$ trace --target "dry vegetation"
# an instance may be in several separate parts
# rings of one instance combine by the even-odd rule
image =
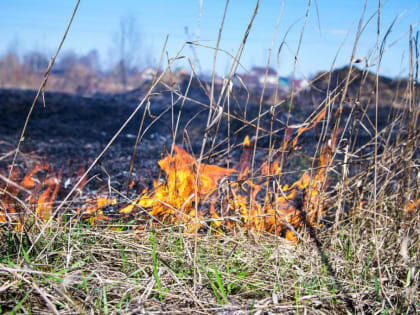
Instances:
[[[415,313],[420,308],[418,291],[420,242],[419,145],[417,82],[418,43],[413,33],[410,39],[409,76],[384,125],[378,121],[380,87],[373,82],[374,95],[368,100],[357,97],[371,78],[366,68],[362,70],[356,86],[353,79],[354,55],[346,76],[335,80],[304,125],[291,126],[288,117],[280,129],[274,128],[279,113],[290,113],[298,95],[293,93],[285,99],[269,104],[259,101],[257,117],[247,121],[232,110],[235,96],[230,87],[247,38],[247,30],[220,93],[214,93],[214,84],[204,87],[209,99],[207,105],[197,101],[208,113],[207,128],[200,141],[201,151],[183,161],[171,163],[174,153],[161,160],[160,165],[165,172],[150,191],[139,196],[123,195],[129,208],[117,208],[126,215],[119,221],[102,220],[106,214],[102,203],[90,208],[77,189],[83,186],[92,167],[99,161],[121,131],[116,134],[63,200],[55,201],[53,185],[43,200],[20,200],[17,195],[34,187],[11,173],[1,176],[0,253],[0,312],[21,313],[216,313],[221,314],[270,313],[366,313],[370,314]],[[298,136],[316,127],[319,131],[319,140],[311,149],[310,166],[287,163],[300,152]],[[241,143],[235,143],[229,129],[227,137],[221,138],[218,129],[224,123],[228,128],[233,120],[240,120],[254,140],[241,148]],[[133,113],[143,110],[148,114],[147,101],[156,96],[155,89],[176,60],[175,56],[161,75],[156,77],[148,92]],[[212,187],[203,189],[209,155],[227,161],[227,167],[212,166]],[[173,115],[173,134],[182,133],[184,148],[191,152],[187,130],[178,130],[177,116]],[[170,170],[187,172],[187,179],[171,175]],[[20,141],[17,149],[1,159],[18,158]],[[243,157],[237,162],[230,159],[239,149]],[[185,195],[179,191],[184,184],[190,189]],[[333,79],[326,73],[321,79],[331,83]],[[361,133],[368,134],[368,140],[359,141]],[[293,182],[302,188],[293,192],[291,187]],[[190,97],[188,87],[181,99]],[[378,37],[379,46],[387,37]],[[224,208],[230,211],[227,217],[222,214]],[[362,17],[358,37],[365,22]],[[217,43],[215,53],[221,53]],[[17,207],[11,212],[10,203]]]

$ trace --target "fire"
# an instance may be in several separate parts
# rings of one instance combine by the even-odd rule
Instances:
[[[307,131],[315,127],[325,116],[326,112],[326,108],[324,108],[324,109],[320,111],[308,125],[303,125],[302,127],[298,128],[296,137],[295,138],[292,143],[292,147],[296,147],[298,140],[299,136],[306,131]]]
[[[407,212],[409,213],[413,213],[417,210],[420,209],[420,198],[418,199],[413,201],[413,200],[409,202],[407,207],[406,208]]]
[[[18,186],[13,185],[8,188],[8,190],[4,189],[5,187],[0,188],[0,190],[3,194],[3,198],[0,198],[0,223],[7,223],[7,213],[15,217],[16,211],[15,206],[16,208],[15,201],[16,195],[18,194],[19,190]],[[20,174],[19,170],[15,168],[10,174],[10,178],[11,182],[16,182],[19,180]]]
[[[160,160],[158,164],[164,174],[164,178],[154,180],[153,189],[146,190],[128,205],[121,207],[115,198],[98,196],[92,199],[88,199],[75,212],[92,224],[108,218],[104,213],[105,208],[111,206],[119,210],[120,215],[129,216],[136,212],[147,211],[149,215],[164,223],[180,225],[190,232],[197,231],[202,227],[210,226],[221,231],[233,231],[239,229],[273,233],[297,242],[297,232],[305,225],[316,225],[324,215],[324,199],[323,194],[328,186],[327,175],[329,166],[336,143],[338,130],[334,131],[329,141],[322,148],[317,169],[304,172],[299,179],[290,185],[282,183],[282,166],[288,151],[296,148],[298,138],[303,132],[315,127],[325,115],[324,109],[316,115],[308,124],[297,127],[286,128],[285,136],[277,152],[269,160],[258,165],[251,163],[257,146],[248,136],[244,138],[240,160],[234,168],[226,168],[216,165],[201,163],[181,147],[174,146],[174,153]],[[10,214],[17,214],[18,205],[16,201],[21,195],[32,206],[36,215],[45,220],[51,217],[55,201],[59,193],[61,178],[61,169],[57,174],[46,162],[37,165],[22,177],[17,167],[10,175],[10,181],[17,184],[2,188],[4,192],[0,197],[0,223],[8,220]],[[79,187],[80,192],[86,183],[85,179]],[[83,167],[79,169],[79,177],[84,171]],[[17,218],[17,226],[22,226]],[[291,136],[296,128],[295,137]]]
[[[43,219],[48,219],[51,215],[52,210],[58,193],[60,188],[61,176],[61,170],[57,175],[53,170],[47,163],[36,164],[34,168],[25,174],[25,175],[20,181],[21,174],[18,168],[14,168],[9,177],[10,182],[14,184],[0,188],[4,195],[0,200],[0,222],[5,223],[8,217],[16,224],[14,229],[20,230],[22,226],[20,219],[17,215],[17,209],[23,206],[17,201],[22,200],[28,201],[30,205],[34,208],[37,216]]]
[[[188,231],[192,231],[203,226],[207,219],[213,227],[226,230],[234,230],[238,228],[249,230],[264,231],[284,236],[290,240],[297,241],[294,231],[302,228],[305,223],[315,225],[323,215],[322,193],[327,187],[326,179],[328,164],[331,158],[335,139],[330,140],[332,144],[324,146],[320,159],[320,164],[316,173],[312,175],[308,172],[303,173],[300,179],[290,185],[281,186],[279,183],[274,190],[269,190],[270,184],[276,182],[276,178],[281,174],[280,159],[275,159],[270,165],[265,161],[254,174],[250,174],[251,159],[254,146],[247,136],[243,143],[243,151],[239,162],[235,169],[222,168],[216,165],[202,164],[198,167],[198,163],[193,157],[180,147],[175,147],[175,155],[169,155],[157,163],[166,175],[164,181],[155,180],[153,191],[146,191],[131,204],[121,209],[120,213],[129,214],[136,209],[144,208],[148,210],[150,215],[165,223],[184,225]],[[282,148],[286,148],[290,137],[282,143]],[[265,192],[265,196],[260,196],[261,192]],[[208,209],[205,202],[209,202]],[[233,175],[237,180],[231,179]]]
[[[270,191],[266,188],[270,186],[270,182],[275,183],[275,179],[281,172],[280,163],[278,159],[273,162],[270,167],[265,161],[261,168],[261,182],[257,183],[248,179],[245,182],[247,188],[240,188],[238,183],[233,183],[232,188],[233,194],[227,198],[228,208],[231,214],[240,213],[241,219],[241,224],[244,228],[273,233],[284,236],[290,240],[297,241],[293,229],[298,230],[302,228],[305,222],[315,226],[318,219],[323,216],[322,193],[328,186],[324,183],[326,176],[326,169],[331,157],[331,148],[324,147],[321,157],[321,161],[318,172],[312,176],[306,171],[301,178],[290,186],[277,184],[276,188]],[[258,194],[265,188],[266,187],[265,199],[258,198]],[[232,228],[234,225],[228,223],[227,227]],[[244,146],[244,153],[246,156],[246,147]]]
[[[91,198],[86,201],[81,208],[77,209],[77,213],[87,220],[91,225],[96,225],[99,221],[108,219],[108,217],[104,214],[103,209],[108,206],[114,206],[118,204],[116,198],[109,198],[105,196],[98,196],[95,198]]]
[[[175,146],[175,153],[173,156],[169,155],[157,163],[166,174],[166,182],[154,181],[154,192],[147,192],[139,198],[135,203],[124,208],[119,212],[127,214],[131,212],[137,205],[141,207],[150,209],[149,214],[169,223],[185,224],[190,231],[196,227],[200,228],[201,224],[193,220],[197,217],[200,221],[203,220],[204,214],[200,209],[196,214],[196,200],[200,202],[204,202],[216,192],[218,183],[223,177],[228,176],[237,171],[234,169],[227,169],[215,165],[203,164],[198,167],[197,161],[182,148]]]

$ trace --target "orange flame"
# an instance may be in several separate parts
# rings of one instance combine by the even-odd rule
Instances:
[[[316,224],[317,220],[323,215],[322,193],[327,186],[325,182],[327,173],[326,169],[331,158],[331,148],[325,145],[320,158],[320,168],[312,177],[307,171],[302,175],[300,179],[291,185],[278,186],[274,191],[267,192],[265,199],[261,200],[258,196],[261,190],[266,190],[274,176],[281,173],[278,158],[269,166],[264,162],[260,170],[262,176],[252,178],[248,178],[252,151],[252,145],[247,136],[243,144],[243,153],[236,169],[227,169],[215,165],[201,164],[197,173],[198,163],[193,157],[180,147],[175,147],[175,152],[173,156],[169,155],[157,163],[166,174],[164,182],[154,181],[154,190],[150,192],[146,191],[131,204],[121,209],[120,213],[129,214],[136,208],[147,208],[150,215],[168,223],[185,225],[189,232],[202,226],[202,221],[207,217],[204,205],[206,201],[210,202],[208,211],[211,218],[213,227],[231,229],[242,228],[273,233],[284,236],[290,240],[297,241],[294,229],[299,230],[306,219],[311,224]],[[238,177],[236,182],[228,177],[234,174]],[[197,215],[200,223],[193,221]],[[200,209],[196,215],[195,211],[196,208]],[[227,179],[221,183],[222,177]]]
[[[319,112],[312,121],[307,126],[303,126],[299,128],[298,128],[296,137],[294,139],[292,143],[292,147],[295,148],[297,144],[299,136],[306,131],[307,131],[315,127],[325,116],[326,112],[326,108],[325,108]]]
[[[43,183],[46,188],[43,192],[38,199],[36,213],[40,218],[46,219],[50,218],[52,208],[60,187],[61,171],[57,177],[52,171],[51,177],[50,175],[47,180]]]
[[[0,205],[2,210],[0,212],[0,222],[6,222],[7,214],[16,214],[10,218],[16,223],[15,229],[19,231],[22,227],[20,220],[16,215],[17,213],[17,206],[16,199],[20,193],[20,189],[19,186],[30,190],[30,196],[26,195],[30,203],[36,206],[36,215],[44,220],[50,217],[54,202],[59,191],[60,187],[61,171],[60,171],[57,177],[47,163],[37,164],[33,169],[26,173],[22,180],[19,180],[20,176],[20,171],[15,167],[10,175],[10,180],[17,184],[8,186],[4,191],[4,197],[0,198]],[[46,171],[45,178],[39,178],[39,171]]]
[[[406,209],[408,213],[413,213],[417,210],[420,209],[420,197],[419,199],[415,200],[409,202],[407,207],[406,208]]]
[[[215,165],[211,165],[202,163],[197,174],[198,163],[193,157],[180,147],[174,146],[175,154],[172,156],[168,156],[158,162],[159,165],[166,174],[166,179],[165,183],[154,181],[154,193],[147,192],[137,200],[136,204],[141,207],[152,209],[148,212],[161,220],[165,220],[169,223],[185,224],[190,231],[195,227],[200,228],[202,225],[192,220],[197,216],[199,220],[202,220],[204,215],[202,211],[195,213],[195,204],[196,200],[203,202],[215,193],[219,181],[224,177],[236,172],[236,170],[223,168]],[[119,211],[126,214],[133,210],[135,205],[130,205]]]
[[[109,219],[103,212],[103,208],[107,206],[112,206],[117,204],[117,200],[114,198],[110,198],[102,196],[98,196],[93,199],[88,199],[84,204],[81,209],[78,209],[78,213],[85,217],[90,224],[93,225],[97,224],[99,221]]]
[[[317,171],[303,173],[299,179],[290,185],[280,183],[282,170],[280,158],[264,162],[250,174],[251,162],[255,145],[248,136],[244,139],[242,156],[235,169],[200,163],[191,155],[182,148],[175,146],[173,155],[169,155],[157,162],[165,175],[164,180],[155,180],[151,191],[146,190],[130,204],[120,209],[119,213],[128,215],[137,210],[146,209],[150,215],[165,223],[183,225],[187,231],[196,231],[204,225],[205,220],[212,219],[211,227],[227,230],[244,229],[274,233],[296,242],[299,230],[306,224],[316,225],[324,215],[324,199],[323,194],[328,186],[327,177],[328,169],[336,143],[338,129],[334,131],[329,143],[322,148]],[[29,199],[36,209],[37,216],[46,219],[50,218],[55,200],[59,192],[61,177],[61,170],[57,175],[47,163],[37,165],[23,177],[19,184],[30,191]],[[117,199],[99,196],[85,202],[78,212],[92,224],[108,217],[104,213],[105,206],[117,206]],[[325,109],[316,115],[310,123],[297,129],[295,139],[291,140],[293,127],[287,129],[279,149],[286,153],[290,143],[292,149],[296,147],[299,136],[304,132],[315,127],[325,116]],[[8,194],[0,197],[0,222],[6,222],[6,213],[16,213],[15,197],[20,193],[18,187],[9,187]],[[20,174],[16,168],[10,179],[19,183]],[[83,166],[79,171],[78,177],[84,173]],[[86,178],[79,187],[81,190],[86,183]],[[45,172],[45,178],[41,178],[40,170]]]

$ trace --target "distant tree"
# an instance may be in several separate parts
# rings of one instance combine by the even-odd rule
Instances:
[[[98,77],[91,68],[87,66],[80,63],[76,63],[65,75],[65,84],[66,82],[65,88],[67,91],[81,95],[89,95],[96,91],[97,86],[99,78]]]
[[[0,65],[0,85],[7,88],[14,87],[19,87],[23,81],[25,76],[22,69],[20,62],[19,57],[16,53],[10,52],[1,58]]]
[[[20,85],[24,76],[22,67],[21,65],[18,50],[19,52],[19,42],[18,38],[14,38],[9,44],[5,54],[1,57],[0,64],[0,85],[3,87],[14,87]]]
[[[101,69],[100,64],[98,51],[95,49],[91,49],[87,54],[82,56],[78,59],[78,63],[90,69],[95,73],[100,72]]]
[[[69,51],[65,51],[58,60],[57,65],[55,68],[55,72],[65,73],[66,72],[70,70],[74,65],[78,63],[78,58],[77,54],[74,51],[70,50]]]
[[[140,52],[140,46],[141,40],[139,28],[137,25],[136,20],[133,16],[129,16],[121,19],[120,24],[119,31],[115,35],[114,41],[117,49],[118,55],[118,60],[114,72],[118,74],[120,82],[122,85],[125,91],[127,87],[128,79],[129,74],[135,70]]]
[[[49,62],[48,57],[43,53],[35,50],[28,53],[23,56],[23,66],[25,71],[33,73],[39,73],[43,71],[45,71],[48,66]]]

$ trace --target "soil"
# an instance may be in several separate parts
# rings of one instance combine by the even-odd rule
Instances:
[[[231,141],[236,147],[231,154],[231,163],[238,163],[241,151],[240,146],[245,136],[255,134],[255,127],[247,125],[244,120],[251,121],[259,115],[260,107],[238,92],[238,97],[231,100],[231,113],[239,119],[231,119],[229,129],[227,118],[223,117],[218,125],[209,131],[205,129],[207,119],[209,98],[198,84],[193,84],[188,96],[196,101],[185,101],[170,90],[160,87],[160,94],[150,97],[150,112],[144,104],[90,173],[95,190],[110,183],[118,190],[123,191],[127,184],[128,173],[138,131],[141,124],[143,134],[136,151],[133,178],[137,185],[133,188],[137,193],[150,184],[159,173],[158,160],[169,151],[174,140],[172,134],[180,109],[182,111],[175,143],[199,155],[203,137],[207,134],[209,142],[222,143],[216,150],[206,157],[204,162],[224,166],[228,163],[226,155],[221,153],[226,146],[225,140],[230,131]],[[32,167],[36,161],[46,161],[56,169],[63,168],[63,178],[74,178],[80,168],[89,166],[133,112],[148,89],[148,85],[128,93],[116,95],[98,95],[94,97],[84,97],[63,93],[45,93],[45,104],[41,95],[34,108],[18,154],[17,165],[24,172]],[[6,170],[11,161],[13,151],[16,147],[36,92],[20,90],[0,90],[0,170]],[[304,92],[295,98],[295,104],[289,120],[290,125],[302,123],[314,109],[312,92]],[[303,160],[309,163],[320,134],[320,128],[315,128],[302,134],[299,143],[307,155]],[[279,107],[274,116],[273,128],[280,130],[272,136],[277,144],[281,143],[284,132],[283,124],[287,119],[287,105]],[[381,107],[379,124],[381,128],[388,123],[388,116],[393,108]],[[364,117],[363,112],[359,110],[358,118],[370,129],[369,122],[374,118],[374,111],[370,110]],[[264,136],[258,143],[260,150],[257,158],[266,154],[269,138]],[[261,117],[261,128],[270,129],[271,118],[268,114]],[[370,138],[368,130],[360,129],[358,141]],[[261,113],[270,110],[270,104],[263,104]],[[353,109],[346,106],[344,116]],[[185,84],[179,88],[185,93]],[[290,165],[297,164],[292,159]],[[302,160],[301,154],[296,161]],[[257,99],[255,94],[250,99]]]

